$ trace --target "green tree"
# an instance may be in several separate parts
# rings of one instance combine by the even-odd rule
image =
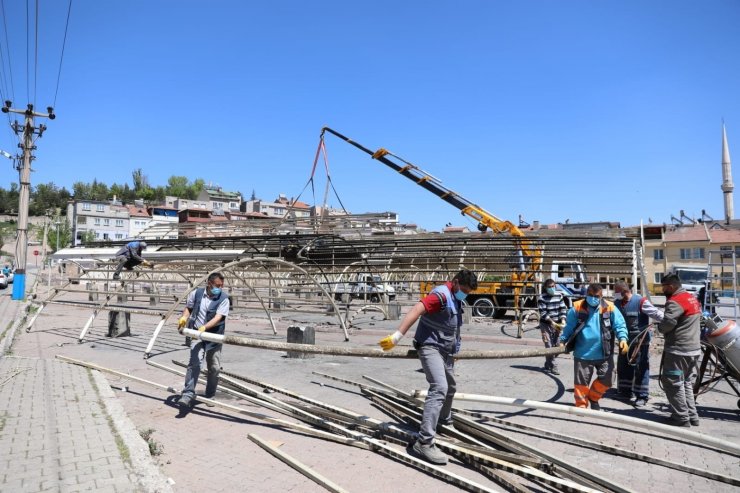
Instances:
[[[58,238],[58,245],[60,250],[70,245],[72,240],[72,230],[68,222],[61,216],[54,216],[48,229],[47,234],[47,245],[50,250],[56,251],[57,243],[57,236]]]
[[[81,241],[83,245],[85,244],[92,243],[97,241],[96,234],[94,230],[89,230],[82,233],[81,237]]]
[[[168,183],[166,189],[166,195],[186,198],[186,196],[189,192],[189,187],[190,187],[188,178],[184,176],[173,176],[168,179]]]
[[[85,200],[93,200],[92,195],[92,189],[90,184],[79,181],[74,183],[73,184],[73,193],[74,199],[78,201]]]

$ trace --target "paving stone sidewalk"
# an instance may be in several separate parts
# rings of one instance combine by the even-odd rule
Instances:
[[[86,491],[105,492],[172,491],[164,478],[152,463],[147,446],[123,411],[105,378],[97,372],[52,359],[12,355],[8,352],[0,356],[0,492],[65,492]],[[24,302],[11,300],[7,290],[0,295],[0,316],[9,323],[0,332],[9,338],[26,307]]]

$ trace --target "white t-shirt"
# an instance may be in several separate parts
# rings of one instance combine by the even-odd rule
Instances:
[[[205,320],[208,307],[212,300],[208,297],[207,291],[202,295],[200,306],[196,313],[194,328],[198,328],[205,324]],[[221,315],[226,318],[229,315],[230,303],[227,295],[219,304],[216,313]],[[186,306],[192,313],[194,310],[195,297],[197,290],[193,290],[189,295],[186,302]]]

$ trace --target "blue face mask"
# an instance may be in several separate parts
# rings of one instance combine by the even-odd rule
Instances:
[[[457,300],[462,301],[466,299],[467,296],[468,295],[461,290],[459,290],[455,292],[454,295]]]
[[[221,288],[211,287],[210,290],[211,296],[217,297],[221,294],[222,290]]]
[[[546,289],[546,293],[550,295],[555,295],[556,291],[554,287],[549,287],[547,288]]]
[[[600,302],[600,298],[595,296],[587,296],[586,299],[587,303],[592,307],[598,307]]]

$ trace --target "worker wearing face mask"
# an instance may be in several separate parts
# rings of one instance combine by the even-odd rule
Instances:
[[[224,277],[220,272],[214,272],[209,275],[206,288],[198,288],[190,293],[186,302],[186,306],[178,323],[178,329],[181,333],[186,326],[197,331],[218,334],[225,334],[225,322],[229,313],[230,303],[227,293],[223,291]],[[195,396],[195,388],[204,360],[208,370],[207,383],[204,397],[213,398],[217,389],[219,375],[221,368],[221,354],[222,344],[199,340],[191,347],[190,357],[185,380],[185,385],[178,403],[181,409],[186,410],[192,407]]]
[[[634,405],[638,408],[643,407],[647,404],[649,396],[649,383],[650,379],[649,362],[649,348],[652,337],[652,329],[648,329],[651,318],[660,323],[663,319],[663,312],[654,306],[648,299],[632,293],[628,283],[619,280],[614,286],[614,295],[615,305],[625,319],[628,331],[628,337],[632,350],[625,354],[619,354],[617,361],[617,373],[618,377],[617,386],[619,396],[628,401],[635,397]]]
[[[462,302],[470,292],[478,288],[477,276],[469,270],[461,270],[450,281],[436,287],[406,314],[395,333],[384,338],[379,343],[383,350],[391,350],[418,319],[419,321],[414,338],[414,346],[418,352],[419,358],[429,386],[428,394],[425,400],[422,419],[418,436],[412,447],[412,452],[419,457],[434,464],[443,465],[447,463],[447,456],[433,444],[438,424],[452,424],[451,408],[456,386],[454,375],[454,354],[459,351],[461,342],[460,329],[462,322]]]
[[[575,302],[566,317],[566,324],[560,337],[560,343],[568,348],[573,347],[574,365],[574,395],[576,407],[588,408],[590,404],[591,410],[600,410],[599,400],[611,386],[613,381],[614,365],[613,351],[615,338],[619,341],[620,352],[626,353],[628,349],[626,324],[623,317],[614,304],[602,299],[602,286],[596,282],[588,286],[586,298]],[[597,379],[591,382],[595,370]]]
[[[557,292],[555,281],[551,279],[544,281],[542,294],[538,297],[538,308],[540,317],[539,326],[545,348],[549,348],[557,346],[561,332],[565,325],[567,311],[567,307],[563,299],[563,295]],[[558,355],[547,355],[545,363],[544,370],[555,375],[559,375],[559,371],[556,364],[555,359]]]

